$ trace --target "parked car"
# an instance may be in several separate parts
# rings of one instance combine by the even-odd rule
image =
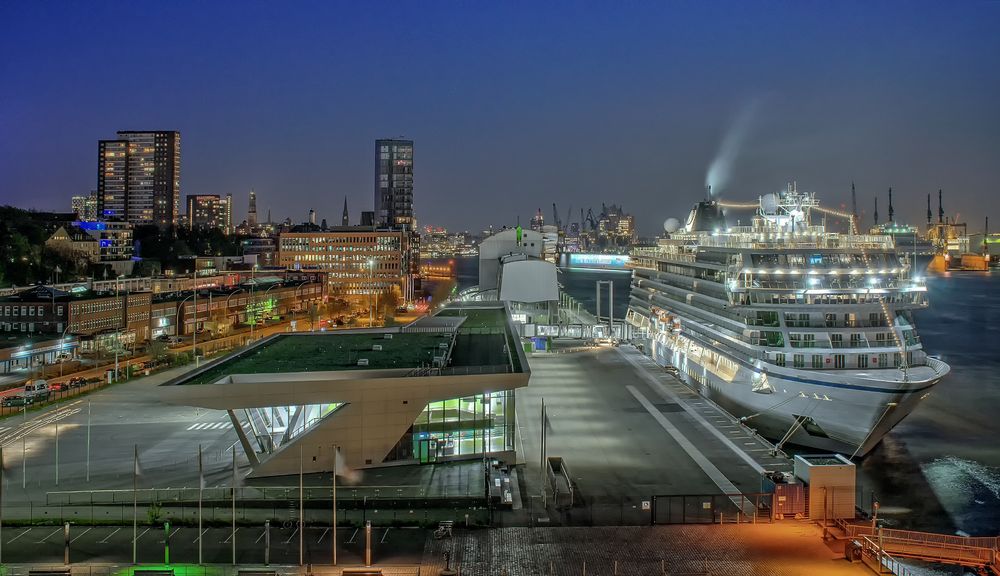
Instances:
[[[50,387],[47,381],[42,379],[28,381],[24,388],[24,396],[34,401],[43,400],[48,398],[50,394]]]
[[[63,391],[69,388],[68,383],[53,383],[49,385],[49,390],[53,392],[59,391]]]
[[[87,382],[85,378],[81,377],[73,377],[67,382],[68,388],[77,388],[85,386]]]
[[[19,395],[11,395],[3,398],[0,404],[4,407],[26,406],[31,404],[31,400],[23,396]]]

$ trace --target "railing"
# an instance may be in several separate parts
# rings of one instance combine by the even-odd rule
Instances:
[[[876,562],[876,566],[891,570],[895,575],[909,574],[908,568],[892,556],[911,558],[956,565],[981,567],[995,564],[1000,556],[997,549],[997,538],[993,537],[982,538],[964,537],[914,531],[882,529],[881,534],[875,533],[870,525],[847,525],[841,525],[849,539],[861,542],[863,554],[867,560]]]
[[[197,503],[199,488],[147,488],[134,491],[126,489],[110,490],[51,491],[46,493],[46,505],[52,506],[132,504],[133,498],[140,504],[157,503]],[[405,499],[430,497],[425,487],[420,485],[401,485],[397,486],[372,486],[361,488],[338,487],[338,499],[348,500],[365,498],[374,499]],[[238,487],[235,499],[242,501],[297,501],[299,497],[299,487]],[[203,501],[227,501],[232,499],[232,488],[214,487],[201,490]],[[302,495],[304,500],[329,500],[332,496],[332,487],[306,487]]]

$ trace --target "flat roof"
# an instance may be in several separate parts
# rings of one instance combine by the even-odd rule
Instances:
[[[396,332],[361,332],[334,331],[318,333],[281,334],[228,358],[223,358],[219,363],[181,383],[187,385],[213,383],[226,376],[240,374],[305,372],[386,369],[409,369],[432,365],[434,356],[441,356],[448,350],[440,344],[450,345],[452,334],[432,332],[404,333]],[[359,359],[368,359],[368,366],[358,365]]]
[[[376,370],[431,368],[435,357],[447,356],[448,361],[441,374],[457,373],[468,374],[506,372],[520,373],[526,370],[518,337],[511,332],[505,308],[497,304],[489,306],[447,307],[436,316],[425,318],[406,327],[340,330],[323,332],[289,333],[272,336],[246,349],[213,361],[200,370],[170,382],[164,385],[194,385],[215,383],[230,375]],[[368,359],[367,365],[358,366],[358,359]]]

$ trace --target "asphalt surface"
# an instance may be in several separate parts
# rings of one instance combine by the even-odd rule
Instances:
[[[767,448],[756,438],[631,347],[599,347],[564,353],[538,354],[528,359],[532,372],[530,385],[517,393],[517,411],[521,454],[525,461],[523,500],[536,519],[567,524],[649,524],[651,511],[642,508],[655,495],[700,495],[760,492],[761,472],[743,455],[750,454],[758,467],[773,469],[788,465],[787,461],[767,458]],[[540,410],[543,397],[548,415],[547,457],[561,457],[578,491],[576,506],[559,512],[550,507],[542,512],[540,505]],[[560,342],[556,349],[579,349],[579,343]]]

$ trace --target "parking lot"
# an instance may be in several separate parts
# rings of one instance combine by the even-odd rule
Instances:
[[[237,557],[241,564],[263,564],[266,560],[273,564],[298,565],[300,538],[297,523],[292,522],[266,530],[262,527],[237,527],[235,535]],[[70,563],[131,563],[133,526],[128,526],[71,527],[69,537]],[[66,546],[64,528],[55,526],[4,528],[2,532],[3,544],[3,561],[8,564],[35,563],[62,563]],[[427,531],[420,529],[392,528],[372,528],[372,558],[379,564],[418,564],[423,552]],[[140,564],[164,563],[167,547],[166,530],[162,527],[139,526],[136,533],[136,557]],[[233,529],[212,527],[201,530],[203,563],[225,564],[232,561]],[[303,562],[329,565],[332,555],[332,533],[329,527],[306,527],[302,534]],[[174,563],[198,563],[198,532],[197,527],[171,527],[169,535],[169,562]],[[338,564],[361,564],[364,560],[365,533],[362,528],[338,528]]]

